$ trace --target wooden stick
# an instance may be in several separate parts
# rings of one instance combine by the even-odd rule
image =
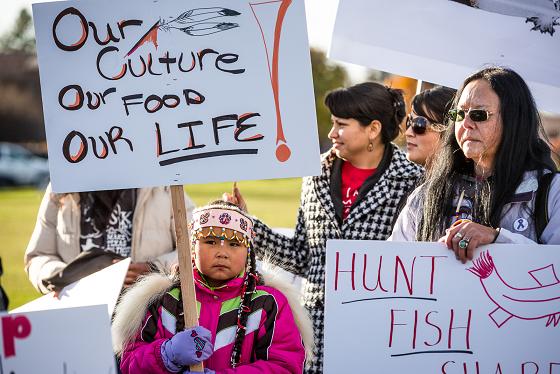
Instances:
[[[192,259],[190,247],[190,240],[183,187],[182,185],[171,185],[171,192],[173,212],[177,242],[176,247],[177,247],[180,277],[181,290],[184,316],[185,328],[198,326],[198,318],[195,289],[193,275]],[[189,367],[191,372],[204,372],[203,363],[195,365]]]

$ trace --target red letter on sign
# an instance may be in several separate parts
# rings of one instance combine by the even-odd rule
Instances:
[[[21,339],[25,338],[29,336],[31,332],[31,324],[28,319],[24,316],[18,316],[14,317],[10,316],[2,317],[2,329],[4,348],[4,354],[6,358],[10,357],[15,355],[15,339],[17,338]]]

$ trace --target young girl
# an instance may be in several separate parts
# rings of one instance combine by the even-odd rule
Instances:
[[[235,205],[220,200],[194,211],[191,232],[196,294],[200,326],[185,329],[179,279],[176,273],[172,278],[159,273],[147,276],[124,295],[117,308],[113,325],[113,339],[115,352],[121,356],[121,369],[123,374],[184,372],[191,365],[204,361],[205,372],[228,373],[260,372],[281,373],[302,373],[306,350],[312,349],[313,342],[311,322],[299,302],[297,292],[286,282],[279,281],[277,276],[261,276],[256,269],[255,255],[252,247],[253,221]],[[283,294],[276,287],[283,288]]]

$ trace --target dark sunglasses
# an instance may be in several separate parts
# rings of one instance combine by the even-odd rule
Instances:
[[[406,129],[412,127],[412,131],[417,135],[421,135],[425,134],[428,128],[433,127],[432,123],[426,118],[422,116],[418,116],[414,117],[413,118],[411,114],[409,114],[406,121]]]
[[[473,122],[483,122],[487,120],[493,113],[489,111],[482,109],[470,109],[466,110],[457,108],[451,109],[448,113],[450,119],[455,122],[459,122],[463,121],[466,117],[467,114]]]

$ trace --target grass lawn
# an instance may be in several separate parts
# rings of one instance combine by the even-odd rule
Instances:
[[[35,224],[36,216],[43,193],[35,189],[20,188],[16,189],[0,189],[0,256],[3,262],[4,274],[0,279],[2,285],[8,294],[10,301],[9,309],[15,308],[40,296],[31,285],[23,269],[23,258],[25,250]],[[238,182],[238,186],[246,199],[250,213],[260,218],[272,227],[294,227],[298,208],[301,183],[301,178],[288,179]],[[223,192],[231,191],[232,183],[214,183],[199,185],[188,185],[185,189],[187,193],[195,202],[199,206],[220,198]]]

